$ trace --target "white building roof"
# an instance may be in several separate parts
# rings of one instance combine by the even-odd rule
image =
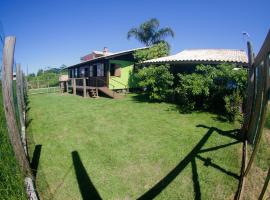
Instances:
[[[212,63],[225,62],[239,63],[246,64],[248,63],[248,58],[246,52],[242,50],[226,49],[190,49],[188,50],[184,50],[174,55],[149,60],[142,62],[146,64],[171,63],[189,63],[208,62]]]

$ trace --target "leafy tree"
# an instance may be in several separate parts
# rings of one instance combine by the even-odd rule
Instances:
[[[233,94],[227,95],[224,98],[226,112],[226,116],[229,121],[233,122],[237,120],[240,121],[242,121],[242,115],[240,109],[240,107],[243,101],[243,97],[240,94],[239,90],[237,90],[232,93]]]
[[[136,61],[140,63],[141,62],[151,59],[157,58],[170,55],[169,54],[169,49],[167,44],[163,42],[156,44],[149,48],[139,50],[135,51],[133,55]]]
[[[35,73],[31,73],[27,76],[30,77],[35,77]]]
[[[138,72],[137,76],[139,80],[139,86],[144,88],[146,93],[148,96],[150,100],[154,100],[161,101],[167,100],[170,95],[171,95],[173,91],[172,87],[173,83],[173,76],[169,71],[169,67],[164,65],[162,65],[157,67],[153,66],[145,67]]]
[[[245,97],[245,91],[247,80],[247,71],[242,68],[236,68],[236,66],[231,64],[222,64],[215,67],[208,65],[198,65],[194,73],[188,74],[178,74],[178,81],[176,85],[175,91],[178,95],[178,101],[184,110],[203,109],[209,109],[215,111],[215,112],[226,113],[229,120],[235,120],[237,117],[231,117],[238,114],[233,106],[230,110],[228,106],[231,105],[235,106],[238,105],[238,110],[241,105],[239,102],[239,97],[242,101]],[[232,103],[229,99],[233,101]]]
[[[155,18],[153,18],[143,23],[137,28],[131,28],[127,34],[127,38],[129,39],[132,37],[134,37],[140,42],[147,46],[154,45],[152,44],[157,44],[161,42],[165,42],[165,38],[168,36],[174,37],[174,33],[172,29],[168,27],[164,28],[159,28],[160,25],[158,20]]]
[[[37,77],[38,76],[42,75],[44,71],[42,70],[44,69],[39,69],[37,73]]]
[[[67,74],[67,70],[64,70],[64,66],[62,65],[61,67],[57,68],[47,68],[47,70],[39,69],[36,76],[35,75],[34,73],[30,74],[29,74],[27,78],[29,82],[29,86],[33,88],[40,87],[48,87],[48,85],[51,86],[57,86],[59,82],[59,75],[62,74]]]

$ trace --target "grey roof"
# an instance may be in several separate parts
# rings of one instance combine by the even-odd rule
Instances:
[[[108,59],[123,55],[134,52],[134,51],[144,49],[150,48],[148,47],[142,47],[140,48],[136,48],[128,50],[116,52],[114,53],[109,52],[111,53],[108,55],[101,56],[88,61],[81,62],[77,64],[67,67],[67,68],[74,67],[88,63],[92,63],[90,62],[104,59]]]
[[[174,55],[149,60],[142,62],[146,64],[171,63],[191,63],[208,62],[212,63],[225,62],[237,63],[246,65],[248,62],[248,58],[246,52],[242,50],[226,49],[187,49],[189,50],[184,50]]]

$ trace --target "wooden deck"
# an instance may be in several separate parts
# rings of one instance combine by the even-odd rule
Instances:
[[[101,77],[103,78],[97,77],[92,77],[91,79],[87,78],[71,78],[61,84],[61,91],[69,92],[69,89],[72,89],[73,96],[77,94],[77,91],[83,91],[83,97],[89,97],[87,96],[93,97],[97,97],[99,96],[99,92],[101,92],[106,95],[112,98],[117,99],[122,97],[122,95],[121,95],[116,92],[112,90],[107,87],[106,77]]]

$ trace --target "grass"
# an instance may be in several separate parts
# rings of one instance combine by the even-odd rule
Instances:
[[[262,134],[259,146],[258,151],[255,157],[255,161],[252,165],[250,171],[247,176],[245,187],[244,199],[249,200],[258,199],[260,194],[262,190],[263,185],[265,181],[270,164],[270,153],[269,155],[270,149],[270,113],[268,113],[268,117],[267,117],[264,130]],[[268,187],[265,194],[264,199],[269,199],[270,197],[270,187]],[[249,144],[248,148],[249,152],[248,153],[248,158],[249,160],[251,154],[253,150],[253,149]]]
[[[267,119],[265,124],[265,128],[270,129],[270,112],[268,112],[268,114]],[[268,104],[268,106],[269,106],[269,105]]]
[[[241,149],[242,145],[237,139],[236,126],[225,122],[218,121],[216,115],[200,112],[196,112],[189,114],[180,114],[176,106],[165,103],[150,103],[138,100],[135,95],[129,95],[125,98],[118,100],[104,98],[94,99],[84,99],[78,96],[55,94],[30,96],[30,104],[28,134],[30,134],[30,151],[37,169],[37,188],[42,199],[88,199],[92,197],[107,199],[149,199],[155,197],[159,199],[189,199],[193,198],[210,199],[232,199],[237,188],[241,162]]]
[[[23,178],[18,167],[18,163],[16,162],[10,141],[8,135],[8,129],[7,131],[5,116],[3,108],[2,93],[2,86],[0,82],[0,138],[0,199],[15,199],[13,200],[22,199],[26,199],[26,197],[24,187]]]

